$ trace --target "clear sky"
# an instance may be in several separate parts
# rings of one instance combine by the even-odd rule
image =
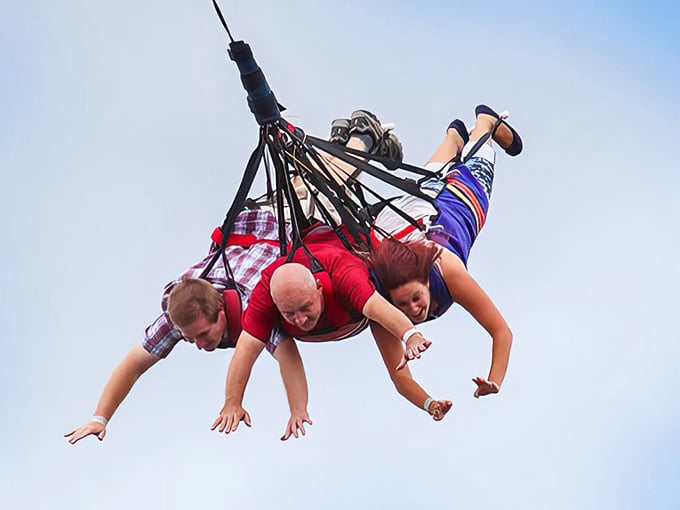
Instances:
[[[469,269],[495,301],[515,333],[510,369],[500,395],[474,400],[472,377],[487,374],[491,348],[487,334],[459,308],[423,328],[434,345],[411,369],[432,395],[456,402],[444,422],[435,423],[394,392],[370,334],[330,345],[300,345],[310,384],[310,413],[314,423],[304,439],[279,442],[287,420],[287,405],[275,362],[264,354],[257,363],[244,401],[255,425],[227,437],[208,431],[222,403],[224,379],[231,352],[204,353],[185,343],[143,377],[112,420],[103,444],[91,438],[71,447],[61,435],[87,420],[111,371],[157,315],[162,287],[206,252],[212,227],[221,223],[257,137],[258,127],[247,107],[235,65],[225,55],[227,39],[208,0],[4,2],[0,22],[0,278],[4,354],[0,378],[0,489],[5,508],[37,509],[206,508],[298,509],[392,508],[561,509],[680,509],[680,404],[676,388],[680,362],[680,332],[678,326],[680,175],[673,155],[679,139],[680,7],[674,2],[429,2],[383,1],[222,1],[234,37],[248,41],[289,119],[314,134],[328,135],[330,120],[364,107],[396,125],[408,162],[423,163],[438,144],[450,120],[458,116],[471,125],[479,102],[509,112],[526,145],[517,159],[499,154],[490,217],[471,255]]]

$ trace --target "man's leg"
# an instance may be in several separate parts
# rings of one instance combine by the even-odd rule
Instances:
[[[376,154],[390,160],[401,163],[403,156],[403,150],[400,142],[394,133],[385,130],[376,116],[367,110],[357,110],[352,113],[351,119],[337,119],[332,122],[331,129],[330,141],[354,149],[371,154]],[[359,171],[352,165],[336,157],[326,154],[322,154],[323,159],[329,169],[333,174],[337,182],[344,184],[351,176],[358,178]]]
[[[330,141],[344,145],[349,148],[368,153],[388,153],[401,161],[402,156],[401,145],[396,137],[391,133],[386,133],[377,117],[373,114],[365,110],[356,110],[349,119],[337,119],[332,122],[331,129]],[[320,150],[320,156],[326,168],[337,183],[344,186],[350,177],[357,178],[359,173],[354,165]],[[306,215],[323,221],[324,219],[309,191],[300,178],[296,176],[293,181],[297,194],[303,204]],[[341,219],[334,206],[325,194],[312,189],[313,193],[320,204],[331,216],[336,223],[341,223]],[[383,146],[388,146],[392,151],[384,150]],[[316,169],[320,171],[316,164],[312,162]]]

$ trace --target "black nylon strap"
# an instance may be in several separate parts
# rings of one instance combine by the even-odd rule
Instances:
[[[323,144],[330,144],[341,149],[344,153],[357,156],[363,159],[377,162],[392,170],[403,170],[418,175],[426,177],[438,177],[437,173],[421,167],[402,162],[398,163],[388,158],[385,158],[356,149],[339,145],[317,137],[312,136],[307,137],[315,144],[320,141]],[[387,174],[394,176],[391,172]]]
[[[504,119],[498,118],[492,129],[477,140],[464,159],[463,162],[464,163],[470,160],[489,139],[494,136],[497,130],[503,122]]]
[[[363,229],[358,214],[353,214],[358,208],[352,202],[345,190],[333,177],[331,173],[313,149],[308,153],[302,157],[307,161],[303,161],[309,169],[312,163],[305,157],[310,154],[315,161],[326,175],[323,175],[319,172],[312,170],[305,173],[304,177],[310,181],[314,187],[326,196],[331,203],[342,220],[342,224],[346,227],[356,244],[362,244],[363,242],[361,234]],[[329,214],[330,223],[336,232],[341,232],[339,227]],[[339,236],[348,249],[352,249],[352,246],[343,234]],[[325,209],[318,199],[316,203]]]
[[[344,187],[336,181],[332,173],[313,146],[306,144],[307,137],[301,129],[293,127],[284,121],[279,124],[292,140],[293,152],[287,152],[288,159],[292,161],[293,166],[298,170],[297,175],[305,179],[305,184],[311,191],[311,187],[306,180],[310,181],[313,187],[326,196],[336,210],[342,221],[357,245],[365,244],[365,238],[369,232],[367,226],[361,224],[361,215],[356,212],[358,208],[346,192]],[[329,213],[313,192],[315,203],[321,210],[325,220],[331,225],[347,248],[352,250],[353,247]],[[299,168],[298,161],[305,167]]]
[[[337,157],[355,167],[360,169],[370,175],[407,193],[432,203],[433,201],[432,197],[422,192],[416,182],[410,179],[405,179],[371,165],[365,161],[354,156],[355,152],[370,159],[375,159],[372,156],[353,149],[348,149],[315,137],[307,136],[308,143],[319,148],[325,152]],[[436,174],[429,172],[434,178]],[[421,169],[424,173],[428,171]]]
[[[265,145],[262,136],[257,146],[250,157],[242,180],[236,195],[221,227],[222,233],[222,242],[212,258],[199,277],[203,278],[208,274],[226,247],[227,240],[233,228],[237,216],[242,210],[262,159]]]
[[[316,173],[309,173],[300,176],[311,195],[315,205],[320,211],[325,221],[336,233],[347,249],[351,250],[355,248],[345,235],[338,224],[324,205],[318,198],[315,189],[326,196],[340,216],[342,220],[342,224],[345,225],[358,246],[363,242],[359,235],[359,231],[356,225],[356,221],[348,212],[341,202],[326,188],[324,183]]]
[[[385,175],[394,179],[403,184],[403,186],[393,184],[393,182],[387,182],[409,194],[425,200],[434,206],[434,199],[428,195],[423,193],[417,183],[413,180],[400,178],[376,168],[365,162],[357,159],[352,156],[343,157],[341,156],[335,156],[348,163],[354,165],[357,161],[363,164],[358,167],[382,181]],[[354,177],[349,177],[348,182],[353,186],[365,190],[380,201],[380,210],[385,206],[390,207],[393,211],[410,224],[420,230],[423,230],[423,225],[419,223],[413,218],[402,210],[395,207],[391,204],[391,199],[387,199],[365,184]],[[366,153],[359,151],[328,143],[336,149],[334,156],[345,149],[353,154],[361,155]],[[365,210],[366,214],[371,218],[370,223],[373,224],[372,220],[375,216],[370,208]],[[432,177],[437,177],[438,174],[421,169],[423,173],[427,173]],[[370,171],[365,170],[367,167],[373,170],[381,173],[377,176]],[[362,217],[361,211],[357,211],[359,217]],[[312,137],[308,137],[314,141],[319,140]],[[414,187],[417,192],[413,193]],[[324,151],[329,152],[324,147]]]

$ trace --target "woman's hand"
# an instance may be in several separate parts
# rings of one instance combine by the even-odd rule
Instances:
[[[498,393],[501,390],[498,384],[492,381],[487,381],[486,379],[479,377],[471,379],[477,384],[477,388],[474,394],[475,399],[481,396]]]

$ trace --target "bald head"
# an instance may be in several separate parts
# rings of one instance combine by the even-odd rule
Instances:
[[[270,283],[270,294],[278,310],[286,321],[306,331],[313,329],[316,325],[323,309],[323,303],[321,286],[309,269],[301,264],[297,263],[286,263],[279,267],[273,272]]]
[[[315,291],[318,287],[316,280],[310,270],[302,264],[296,263],[286,263],[275,270],[272,275],[270,283],[270,290],[272,298],[276,304],[286,301],[297,301],[303,296]]]

